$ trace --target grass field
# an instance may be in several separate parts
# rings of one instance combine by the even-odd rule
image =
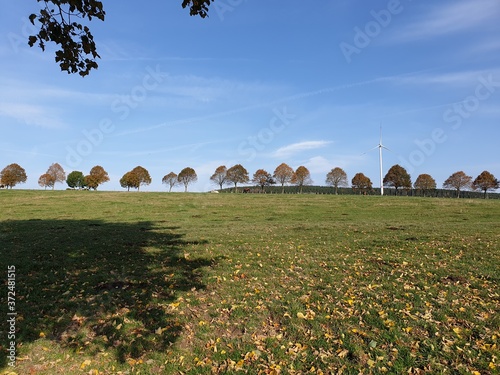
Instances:
[[[35,374],[199,374],[222,373],[277,374],[500,374],[500,201],[474,200],[318,195],[187,194],[59,191],[0,191],[0,263],[2,267],[0,354],[0,373]],[[9,367],[7,266],[15,265],[16,368]]]

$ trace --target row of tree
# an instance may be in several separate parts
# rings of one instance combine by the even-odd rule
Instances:
[[[428,191],[437,189],[437,185],[435,179],[428,174],[420,174],[412,185],[411,175],[400,165],[393,165],[383,179],[383,186],[388,187],[395,188],[397,196],[399,190],[409,190],[414,189],[422,191],[424,197]],[[475,179],[467,175],[462,171],[457,171],[447,178],[443,184],[443,189],[455,189],[458,199],[460,196],[460,192],[468,189],[484,191],[485,198],[488,191],[500,188],[500,183],[489,171],[484,171]],[[326,182],[335,187],[337,193],[338,186],[348,187],[347,176],[341,168],[336,168],[328,173]],[[351,181],[353,189],[358,191],[367,192],[373,189],[371,180],[362,173],[357,173]]]
[[[248,171],[241,164],[237,164],[229,168],[222,166],[217,167],[210,180],[222,190],[224,186],[233,185],[236,192],[239,185],[251,183],[259,187],[262,193],[267,186],[279,184],[284,192],[285,186],[291,184],[299,187],[299,192],[302,193],[302,188],[313,183],[309,170],[304,166],[300,166],[295,170],[285,163],[281,163],[272,174],[263,169],[258,169],[250,179]],[[38,182],[41,187],[54,189],[56,183],[65,181],[70,188],[77,189],[90,189],[97,190],[98,186],[110,180],[108,173],[99,165],[93,167],[87,176],[80,171],[73,171],[66,177],[65,170],[57,163],[53,163],[46,172],[40,176]],[[424,195],[429,191],[437,188],[436,181],[428,174],[420,174],[412,185],[411,175],[400,165],[393,165],[383,179],[384,186],[393,188],[397,191],[416,189],[422,191]],[[461,171],[451,175],[443,184],[443,188],[456,190],[458,198],[461,191],[469,189],[482,191],[486,195],[488,191],[500,188],[500,183],[490,172],[484,171],[475,179]],[[125,173],[120,180],[120,185],[128,190],[131,188],[139,190],[141,185],[149,185],[152,181],[150,174],[145,168],[138,166],[130,171]],[[178,174],[171,172],[163,177],[162,181],[171,191],[174,186],[183,185],[185,191],[188,191],[188,186],[197,181],[197,175],[194,169],[190,167],[186,167]],[[0,187],[11,188],[17,184],[26,182],[27,178],[25,170],[16,163],[7,166],[0,173]],[[342,168],[336,167],[327,173],[325,183],[330,186],[334,187],[336,195],[339,187],[349,187],[347,174]],[[367,192],[373,189],[372,181],[362,173],[358,173],[351,179],[351,185],[354,190],[361,192]]]

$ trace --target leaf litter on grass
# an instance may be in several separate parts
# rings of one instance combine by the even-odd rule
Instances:
[[[167,199],[158,193],[154,207],[167,209],[183,204],[184,211],[169,210],[169,221],[157,210],[150,214],[151,228],[173,226],[164,232],[188,233],[173,241],[142,239],[161,229],[141,231],[139,225],[129,241],[135,249],[151,255],[148,272],[116,267],[118,277],[87,280],[81,270],[68,285],[82,284],[58,301],[69,310],[64,326],[79,345],[73,346],[46,327],[57,327],[56,315],[36,320],[44,324],[20,350],[25,359],[18,364],[24,370],[46,363],[45,373],[56,373],[66,366],[67,373],[149,373],[154,370],[173,373],[325,374],[444,373],[471,374],[498,374],[499,300],[498,279],[499,237],[494,235],[500,215],[498,204],[494,202],[456,202],[424,199],[425,215],[416,200],[384,198],[383,214],[375,197],[293,196],[241,196],[176,195]],[[74,310],[89,294],[85,281],[93,285],[93,294],[101,291],[109,302],[97,335],[90,324],[91,316]],[[445,219],[460,206],[471,220],[459,222]],[[174,258],[165,259],[161,244],[179,248]],[[41,263],[50,270],[63,259],[55,254]],[[217,225],[203,215],[193,219],[201,210],[209,210],[218,218]],[[342,212],[352,206],[348,215],[337,221],[331,219],[337,210]],[[169,345],[162,345],[162,336],[177,332]],[[272,221],[266,221],[269,205],[276,205]],[[135,298],[132,292],[146,290],[147,298]],[[136,254],[124,262],[145,261]],[[43,248],[52,247],[49,239],[38,243]],[[113,253],[116,247],[104,242],[104,248]],[[128,202],[130,194],[112,198]],[[193,277],[200,281],[182,286]],[[108,343],[96,341],[98,337],[107,337]],[[128,347],[120,352],[120,341]],[[174,268],[178,261],[184,265],[179,269]]]

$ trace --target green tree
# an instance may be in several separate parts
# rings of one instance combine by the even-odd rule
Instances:
[[[5,167],[0,173],[0,183],[8,188],[13,189],[11,188],[20,183],[26,183],[27,177],[25,170],[19,165],[14,163]]]
[[[412,187],[411,177],[405,169],[399,165],[393,165],[390,169],[384,178],[383,181],[384,186],[390,187],[394,187],[396,190],[396,195],[399,188],[407,189],[411,189]]]
[[[313,181],[312,180],[310,175],[310,171],[304,166],[299,166],[292,176],[291,183],[296,185],[299,186],[300,192],[301,194],[303,190],[303,186],[311,185]]]
[[[84,187],[85,185],[85,178],[82,172],[78,171],[72,171],[72,172],[68,174],[66,181],[67,185],[71,188],[75,188],[80,189]],[[48,182],[46,178],[42,179],[42,177],[47,176],[51,176],[47,174],[45,174],[40,177],[39,184],[42,186],[53,186],[53,182],[52,185],[45,184]],[[44,185],[40,184],[40,180],[44,181]],[[52,182],[54,181],[49,181]]]
[[[87,187],[96,190],[100,184],[110,181],[109,176],[102,166],[97,165],[93,167],[90,171],[89,175],[85,176],[85,180],[84,182]]]
[[[174,172],[170,172],[162,178],[162,183],[167,184],[165,185],[169,186],[169,192],[171,192],[172,188],[179,184],[178,177],[179,176],[175,173]]]
[[[362,173],[357,173],[353,178],[351,182],[353,190],[358,191],[361,193],[365,193],[371,190],[372,190],[372,183],[370,179]]]
[[[89,27],[81,24],[81,20],[91,21],[95,19],[104,21],[106,14],[101,1],[93,0],[36,0],[41,6],[40,12],[29,15],[30,22],[39,29],[37,33],[28,37],[28,43],[32,48],[36,43],[44,52],[47,43],[54,43],[58,48],[55,53],[55,60],[63,71],[69,73],[77,73],[83,77],[89,74],[91,70],[99,68],[96,60],[99,56],[94,39]],[[207,16],[208,8],[214,0],[182,0],[181,7],[190,9],[190,15],[204,18]]]
[[[226,166],[220,166],[218,167],[217,167],[214,173],[210,178],[211,181],[216,184],[219,185],[221,191],[222,189],[224,184],[228,183],[227,176],[227,170]]]
[[[240,183],[246,183],[249,181],[249,177],[248,172],[241,164],[238,164],[233,166],[227,170],[227,181],[234,184],[235,193],[236,191],[237,193],[237,184]]]
[[[500,182],[496,179],[494,175],[487,171],[483,171],[472,183],[472,188],[476,190],[480,190],[484,192],[484,198],[487,199],[487,192],[490,190],[495,190],[500,188]]]
[[[262,192],[266,191],[265,190],[265,186],[268,186],[274,184],[275,182],[271,174],[263,169],[258,169],[254,174],[252,180],[252,182],[260,186]]]
[[[414,188],[422,191],[424,196],[425,196],[428,191],[436,189],[437,185],[436,186],[436,181],[428,174],[422,174],[417,177],[417,178],[414,184]]]
[[[188,185],[192,183],[197,181],[197,175],[194,169],[190,167],[186,167],[179,173],[178,178],[179,183],[183,184],[185,188],[185,192],[189,191],[188,190]]]
[[[444,182],[443,187],[446,189],[455,189],[457,193],[457,198],[460,198],[460,192],[463,190],[471,187],[472,177],[467,175],[462,171],[458,171],[453,174]]]
[[[336,167],[331,170],[331,171],[327,173],[326,179],[326,183],[329,185],[333,186],[335,190],[335,194],[338,194],[338,187],[341,186],[345,187],[348,186],[348,181],[346,172],[341,168],[340,167]]]
[[[281,184],[282,188],[282,193],[284,193],[284,185],[289,183],[293,180],[294,173],[293,169],[285,163],[281,163],[275,170],[273,175],[277,182]]]
[[[66,178],[66,175],[64,170],[61,165],[57,163],[53,163],[48,169],[46,173],[47,174],[51,176],[54,182],[52,186],[52,189],[54,189],[57,182],[65,182]]]

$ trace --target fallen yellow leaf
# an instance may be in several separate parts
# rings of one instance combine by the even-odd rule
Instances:
[[[346,349],[342,350],[338,355],[338,357],[343,358],[345,358],[349,353],[350,352]]]
[[[86,360],[81,364],[80,369],[83,369],[81,370],[85,369],[85,367],[90,365],[91,363],[91,361],[90,360]]]
[[[298,312],[297,314],[297,318],[302,319],[306,319],[306,317],[302,312]]]

